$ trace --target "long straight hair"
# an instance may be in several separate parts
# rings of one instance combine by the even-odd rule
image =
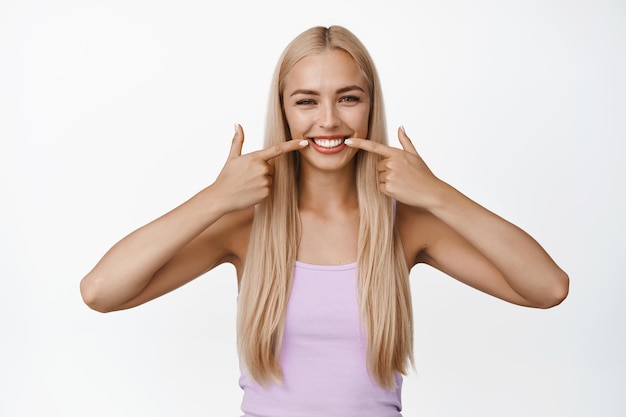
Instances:
[[[298,152],[292,152],[274,159],[274,175],[273,186],[268,198],[256,207],[246,259],[239,290],[237,333],[240,358],[247,372],[259,383],[282,382],[282,372],[279,362],[279,355],[282,343],[287,303],[291,289],[299,238],[301,233],[298,206]],[[395,388],[395,372],[406,374],[409,365],[413,360],[413,323],[408,269],[401,242],[395,226],[393,201],[379,191],[376,166],[380,157],[368,152],[361,151],[356,154],[356,181],[360,219],[359,223],[357,264],[360,319],[366,333],[368,372],[381,387]],[[387,136],[382,93],[377,72],[369,53],[357,37],[342,26],[313,27],[298,36],[283,51],[275,70],[271,86],[265,134],[265,147],[291,139],[282,104],[282,97],[285,75],[303,57],[333,49],[343,50],[352,57],[368,83],[371,103],[368,133],[368,139],[387,144]]]

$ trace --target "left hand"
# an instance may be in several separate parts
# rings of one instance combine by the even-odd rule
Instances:
[[[391,198],[408,205],[427,209],[435,202],[436,191],[441,185],[440,180],[433,174],[420,156],[402,126],[398,131],[398,137],[403,149],[394,148],[370,140],[351,138],[345,144],[351,147],[374,153],[384,157],[377,163],[379,190]]]

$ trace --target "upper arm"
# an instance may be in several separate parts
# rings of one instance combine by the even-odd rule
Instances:
[[[242,264],[243,248],[247,247],[247,243],[252,216],[250,210],[225,215],[182,248],[156,272],[143,290],[131,299],[119,307],[120,310],[134,307],[159,297],[182,286],[223,263],[233,263],[239,272]]]
[[[418,263],[425,263],[439,270],[463,283],[483,292],[512,303],[529,306],[529,302],[516,292],[507,282],[500,270],[484,255],[462,236],[445,223],[427,211],[417,209],[398,203],[398,227],[410,268]]]

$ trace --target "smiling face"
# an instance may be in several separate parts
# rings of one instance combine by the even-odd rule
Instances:
[[[344,140],[349,137],[367,138],[370,109],[370,97],[368,83],[350,55],[342,50],[334,49],[317,54],[307,56],[298,61],[285,77],[282,94],[284,110],[292,139],[307,139],[311,145],[301,151],[301,168],[313,167],[323,170],[337,170],[352,165],[357,150],[345,146]]]

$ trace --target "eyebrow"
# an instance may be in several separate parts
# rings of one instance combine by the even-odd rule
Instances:
[[[336,94],[340,94],[345,93],[351,91],[357,90],[362,92],[365,93],[365,90],[361,87],[357,85],[352,85],[350,86],[342,87],[336,91]],[[290,97],[298,94],[311,95],[319,95],[319,92],[315,91],[316,90],[301,89],[297,89],[290,94]]]

